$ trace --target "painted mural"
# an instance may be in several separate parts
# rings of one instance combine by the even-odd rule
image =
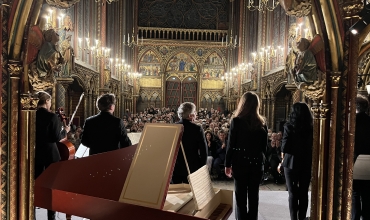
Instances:
[[[139,67],[139,71],[142,75],[143,77],[148,76],[152,76],[150,77],[156,76],[154,77],[160,76],[161,69],[160,68],[160,61],[153,51],[150,50],[144,54],[140,62]]]
[[[167,66],[167,72],[179,72],[186,73],[193,72],[193,73],[198,71],[197,67],[193,59],[188,55],[184,53],[181,53],[174,55],[170,60]]]
[[[214,52],[207,58],[204,64],[204,68],[202,76],[206,79],[213,78],[221,78],[223,75],[224,77],[225,69],[225,68],[221,57],[215,52]]]

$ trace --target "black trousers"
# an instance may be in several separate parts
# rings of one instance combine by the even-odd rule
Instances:
[[[289,195],[289,207],[291,220],[301,220],[305,219],[308,207],[308,193],[311,177],[311,171],[309,170],[305,171],[293,169],[291,169],[284,167],[284,172]]]
[[[222,174],[222,171],[220,165],[224,163],[224,162],[225,161],[220,158],[216,158],[213,162],[213,167],[215,170],[219,178]]]
[[[354,220],[360,220],[362,215],[362,220],[370,220],[370,181],[368,180],[353,180],[353,184],[352,205],[352,215],[351,219]]]
[[[271,169],[270,171],[274,179],[274,181],[279,181],[281,180],[280,175],[277,170],[277,168],[280,162],[280,160],[277,155],[272,155],[270,161],[269,161]]]
[[[263,170],[259,167],[259,168],[252,169],[247,172],[242,174],[240,173],[234,173],[235,194],[236,204],[236,220],[257,220],[258,218],[259,191],[259,185],[263,174]]]
[[[36,158],[35,161],[35,180],[38,176],[42,175],[41,174],[51,163],[46,164],[42,163]],[[56,212],[52,210],[47,210],[47,214],[48,220],[55,220],[56,216]],[[36,220],[36,215],[35,218]]]

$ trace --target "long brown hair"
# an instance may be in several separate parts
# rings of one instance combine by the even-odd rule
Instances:
[[[238,106],[234,113],[233,117],[238,117],[247,120],[248,124],[250,130],[255,130],[261,128],[264,124],[265,126],[265,121],[264,117],[260,115],[259,111],[260,107],[260,103],[258,95],[256,93],[248,91],[241,96]]]

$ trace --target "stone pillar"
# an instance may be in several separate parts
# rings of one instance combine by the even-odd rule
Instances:
[[[59,77],[57,78],[56,79],[57,83],[56,86],[55,99],[54,97],[56,104],[56,108],[55,110],[60,107],[63,107],[66,114],[70,114],[70,113],[66,107],[70,106],[65,104],[67,104],[65,99],[66,99],[65,95],[69,85],[73,83],[74,79],[69,77]]]

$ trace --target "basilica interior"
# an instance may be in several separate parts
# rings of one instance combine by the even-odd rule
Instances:
[[[35,129],[34,125],[37,100],[35,93],[42,90],[50,92],[54,98],[52,109],[63,107],[68,118],[74,114],[73,125],[82,126],[86,118],[97,113],[96,98],[103,93],[114,93],[117,99],[114,115],[121,118],[127,109],[133,113],[143,112],[148,107],[177,109],[182,102],[193,102],[199,108],[230,112],[235,110],[240,97],[244,92],[253,91],[260,96],[262,115],[266,116],[268,127],[277,132],[288,118],[292,104],[299,101],[308,103],[314,117],[314,148],[313,177],[311,189],[311,219],[350,219],[355,119],[354,99],[357,93],[367,95],[367,86],[370,82],[369,68],[370,48],[367,23],[360,29],[356,29],[359,22],[368,20],[368,1],[351,0],[192,0],[0,0],[1,25],[0,36],[2,46],[0,75],[1,81],[1,152],[1,182],[0,219],[32,219],[33,211],[32,167]],[[308,49],[313,53],[316,63],[315,80],[297,79],[293,74],[299,51],[296,44],[303,38],[308,39]],[[46,43],[43,33],[51,28],[60,36],[57,43],[59,52],[51,71],[42,72],[37,65],[40,48]]]

